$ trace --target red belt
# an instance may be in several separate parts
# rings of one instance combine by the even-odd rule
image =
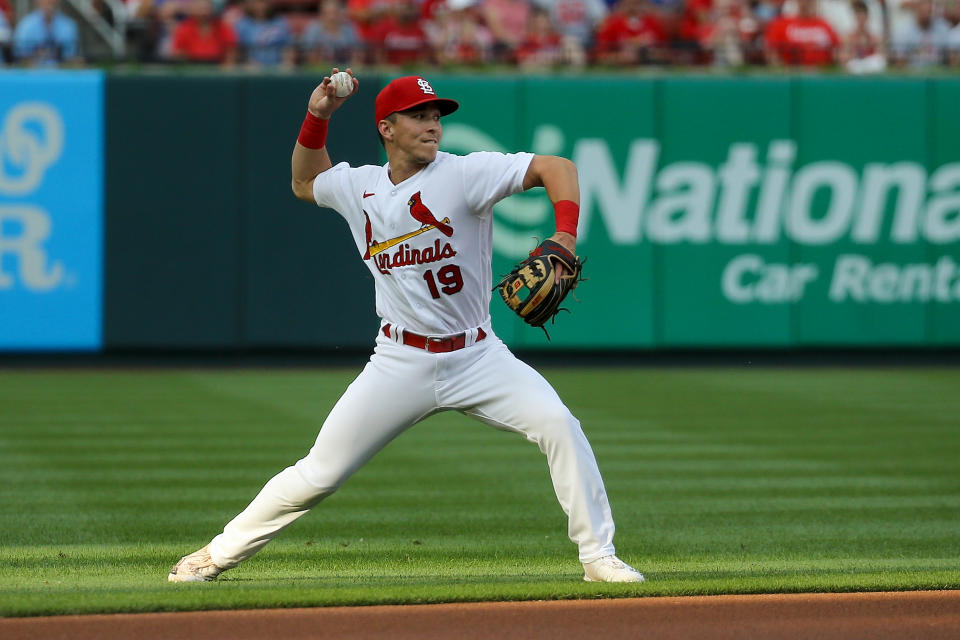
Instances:
[[[432,353],[444,353],[458,350],[466,347],[466,332],[442,337],[424,336],[404,330],[402,337],[403,344],[428,351]],[[487,335],[482,328],[478,328],[476,342],[483,340]],[[386,337],[390,338],[391,323],[383,326],[382,331]]]

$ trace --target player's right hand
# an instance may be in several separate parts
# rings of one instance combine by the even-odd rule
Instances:
[[[359,87],[359,80],[355,77],[353,77],[353,90],[349,95],[342,97],[336,97],[335,87],[331,80],[330,76],[325,76],[322,81],[313,91],[310,97],[308,105],[308,110],[314,115],[321,118],[329,119],[335,110],[340,107],[343,103],[358,91]],[[331,72],[331,76],[340,70],[334,66]],[[353,76],[353,71],[349,68],[345,71],[352,76]]]

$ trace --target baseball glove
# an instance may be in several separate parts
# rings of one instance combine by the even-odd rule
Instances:
[[[544,325],[548,320],[552,321],[561,309],[560,305],[569,292],[575,288],[582,279],[582,261],[561,245],[551,240],[545,240],[530,253],[528,258],[520,263],[500,281],[496,288],[508,306],[529,325],[542,328],[546,334]],[[556,282],[556,270],[561,263],[567,271],[561,277],[559,283]]]

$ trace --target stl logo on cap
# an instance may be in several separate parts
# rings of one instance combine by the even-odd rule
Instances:
[[[405,111],[427,103],[434,103],[443,116],[448,115],[458,109],[459,105],[456,101],[438,97],[435,90],[427,80],[419,76],[405,76],[391,80],[378,94],[375,101],[375,118],[378,123],[393,113]]]

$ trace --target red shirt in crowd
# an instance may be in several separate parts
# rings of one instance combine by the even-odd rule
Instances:
[[[530,60],[540,58],[539,62],[546,64],[552,64],[560,59],[561,47],[561,37],[556,33],[547,35],[535,35],[529,34],[518,48],[516,54],[517,59],[520,63]]]
[[[711,21],[712,0],[687,0],[684,4],[677,26],[677,35],[680,40],[687,41],[703,41],[705,33],[712,32],[714,26]]]
[[[375,25],[371,38],[375,42],[382,48],[385,63],[393,65],[402,65],[420,61],[424,61],[426,54],[429,50],[429,44],[426,34],[417,21],[403,23],[392,18],[388,18]]]
[[[236,47],[236,37],[232,28],[226,23],[218,18],[204,25],[193,18],[188,18],[177,25],[173,35],[173,51],[190,61],[215,63],[224,61],[230,51]]]
[[[419,18],[421,22],[429,22],[435,19],[435,16],[438,11],[438,9],[442,11],[446,8],[446,0],[423,0],[420,4],[420,9]]]
[[[814,16],[803,17],[799,16],[780,17],[770,22],[765,35],[767,45],[780,59],[785,65],[816,66],[830,64],[834,58],[834,53],[839,44],[839,38],[831,26],[822,18]]]
[[[650,13],[638,15],[627,15],[619,13],[614,13],[602,24],[597,34],[597,44],[601,50],[610,51],[625,43],[636,40],[645,40],[647,44],[663,44],[667,38],[666,30],[662,22],[654,15]]]
[[[379,0],[348,0],[346,4],[347,12],[356,28],[360,37],[364,42],[369,43],[373,42],[372,38],[374,27],[377,22],[377,12],[383,8],[384,3]]]

